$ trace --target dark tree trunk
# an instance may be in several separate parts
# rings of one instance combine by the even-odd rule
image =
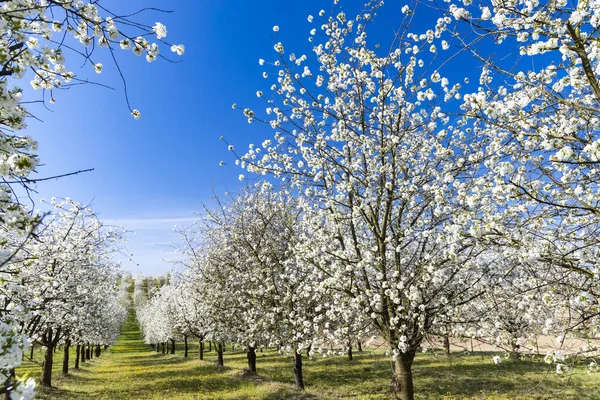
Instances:
[[[293,367],[295,382],[295,386],[297,389],[304,390],[303,374],[302,367],[302,354],[294,348],[294,356]]]
[[[104,350],[107,350],[109,346],[110,345],[104,345]]]
[[[222,367],[224,366],[223,351],[223,346],[222,342],[218,342],[218,344],[216,344],[217,354],[217,366]]]
[[[166,354],[166,346],[165,342],[162,342],[162,353],[163,355]]]
[[[81,345],[80,354],[81,357],[80,360],[82,363],[85,363],[86,359],[85,354],[85,344],[83,344]]]
[[[202,360],[204,359],[204,343],[203,341],[199,341],[199,359]]]
[[[349,360],[352,361],[353,359],[353,355],[352,342],[349,342],[348,344],[347,355]]]
[[[212,341],[209,341],[209,347],[208,352],[211,352],[212,350]]]
[[[96,345],[95,353],[96,357],[100,357],[101,353],[101,347],[100,345]]]
[[[90,346],[91,345],[87,344],[85,352],[85,356],[86,360],[90,360],[91,359],[90,352],[91,354],[90,350]]]
[[[171,339],[171,345],[170,354],[175,354],[175,340],[173,339]]]
[[[52,343],[52,329],[49,329],[49,333],[48,337],[50,338],[45,354],[45,356],[42,368],[42,374],[41,378],[40,383],[43,386],[51,387],[52,379],[52,372],[53,362],[54,348],[51,343]]]
[[[64,346],[63,351],[64,351],[63,358],[62,373],[66,375],[67,373],[68,375],[69,367],[69,356],[70,340],[67,340]]]
[[[395,396],[400,400],[414,400],[414,392],[412,372],[412,364],[416,353],[413,351],[408,353],[400,354],[394,357],[394,371],[392,379],[392,384]]]
[[[30,360],[33,361],[34,357],[34,343],[32,343],[30,351]]]
[[[308,358],[309,357],[311,356],[312,344],[309,344],[309,346],[307,348],[306,354]]]
[[[79,369],[79,363],[80,357],[81,347],[82,346],[78,345],[76,347],[76,356],[74,368],[77,369]]]
[[[511,344],[510,358],[512,359],[519,360],[521,357],[520,345],[513,341]]]
[[[446,354],[446,355],[450,355],[450,340],[449,335],[444,335],[443,340],[444,350]]]
[[[170,341],[171,340],[167,339],[166,344],[166,354],[169,354],[170,350],[169,344],[170,346]]]
[[[362,353],[363,352],[362,345],[360,340],[357,340],[357,344],[358,352]]]
[[[249,373],[252,375],[256,375],[256,349],[253,347],[249,345],[247,349],[247,357]]]
[[[89,346],[90,355],[90,359],[93,359],[94,357],[94,346],[95,345],[91,344]]]
[[[184,336],[184,357],[188,357],[188,341],[187,336]]]
[[[160,343],[156,344],[156,352],[159,353],[160,353]]]

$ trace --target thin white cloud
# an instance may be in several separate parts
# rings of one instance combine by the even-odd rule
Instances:
[[[167,229],[171,230],[176,226],[187,226],[191,225],[199,219],[196,217],[176,217],[174,218],[136,218],[114,219],[104,219],[103,221],[106,225],[121,226],[130,231],[149,230],[160,230]]]

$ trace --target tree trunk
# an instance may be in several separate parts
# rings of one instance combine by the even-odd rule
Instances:
[[[162,353],[163,355],[166,354],[166,346],[165,342],[162,342]]]
[[[306,354],[308,358],[309,357],[311,356],[312,344],[309,344],[309,346],[307,348]]]
[[[30,351],[30,360],[33,361],[34,359],[34,343],[32,343]]]
[[[296,349],[294,349],[294,356],[293,367],[295,382],[295,386],[297,389],[304,390],[303,374],[302,367],[302,354]]]
[[[202,360],[203,360],[204,356],[204,343],[201,339],[199,342],[199,359]]]
[[[62,373],[66,375],[67,373],[68,375],[69,367],[69,356],[70,340],[67,340],[64,346],[63,351],[64,351],[63,358]]]
[[[90,359],[93,359],[94,357],[94,346],[95,345],[91,344],[89,346],[90,355]]]
[[[212,341],[209,341],[209,347],[208,352],[211,352],[212,350]]]
[[[104,345],[104,350],[107,350],[109,346],[110,345]]]
[[[171,345],[170,354],[175,354],[175,340],[173,339],[171,339]]]
[[[217,353],[217,366],[222,367],[224,366],[223,353],[223,346],[222,342],[218,342],[218,344],[216,344]]]
[[[361,353],[363,352],[362,345],[360,340],[357,340],[357,344],[358,352]]]
[[[348,344],[347,355],[349,360],[352,361],[353,359],[353,353],[352,344],[350,341]]]
[[[166,354],[169,354],[170,350],[169,345],[170,345],[170,341],[171,340],[167,339],[166,344]]]
[[[160,343],[156,344],[156,352],[159,353],[160,353]]]
[[[83,343],[81,346],[80,353],[80,357],[81,355],[80,361],[83,363],[85,363],[86,359],[85,354],[85,346]]]
[[[86,360],[90,360],[91,359],[90,352],[91,354],[90,350],[90,346],[89,344],[86,346],[85,355]]]
[[[184,336],[184,357],[188,357],[188,341],[187,336]]]
[[[79,363],[80,357],[81,347],[82,346],[78,345],[76,347],[76,357],[75,362],[74,369],[79,369]]]
[[[511,344],[510,358],[512,359],[519,360],[521,357],[521,353],[519,344],[518,344],[514,341],[512,341]]]
[[[400,354],[394,357],[394,370],[392,380],[392,385],[394,393],[397,399],[402,400],[414,400],[414,391],[412,373],[412,364],[416,353],[413,351],[404,354]]]
[[[444,335],[443,338],[443,344],[446,355],[450,355],[450,340],[449,335]]]
[[[52,377],[53,357],[54,351],[54,347],[50,344],[49,344],[46,350],[43,364],[42,369],[42,374],[41,378],[40,383],[43,386],[51,387]],[[48,336],[51,344],[52,332],[51,327],[49,330],[50,334]]]
[[[256,355],[255,348],[249,345],[248,344],[247,353],[247,357],[249,373],[252,375],[256,375]]]

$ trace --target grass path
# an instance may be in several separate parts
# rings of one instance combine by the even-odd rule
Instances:
[[[268,399],[291,398],[314,398],[314,396],[297,392],[286,385],[268,382],[260,379],[251,380],[243,378],[236,368],[217,368],[214,364],[215,354],[207,351],[205,360],[192,359],[192,356],[198,357],[198,344],[190,345],[190,355],[187,359],[183,357],[183,345],[179,342],[175,355],[159,355],[143,342],[133,311],[129,315],[118,342],[100,357],[85,363],[80,370],[71,369],[68,376],[61,376],[62,354],[56,352],[53,379],[53,384],[56,388],[49,389],[38,387],[38,399],[108,399],[242,399],[261,398]],[[28,363],[21,371],[37,374],[39,370],[39,365]],[[226,362],[243,361],[244,354],[230,355]]]
[[[257,354],[258,378],[249,379],[242,376],[242,370],[245,366],[245,354],[239,349],[233,352],[230,346],[225,354],[225,368],[215,367],[216,355],[214,351],[205,353],[205,361],[198,360],[198,343],[190,343],[190,357],[183,358],[183,343],[178,343],[175,355],[160,355],[144,343],[132,310],[118,342],[98,358],[88,361],[78,370],[72,369],[67,377],[61,374],[62,353],[56,352],[52,389],[38,388],[37,398],[57,400],[75,399],[79,400],[96,399],[116,400],[155,399],[317,399],[390,399],[389,385],[390,369],[389,360],[379,352],[369,351],[355,355],[355,361],[349,361],[343,357],[314,358],[305,360],[306,392],[294,391],[291,358],[268,351]],[[419,354],[414,371],[417,399],[600,399],[600,375],[589,376],[582,369],[570,376],[557,377],[552,368],[541,361],[505,361],[499,367],[491,362],[491,354],[464,355],[456,354],[450,357]],[[19,372],[38,376],[41,366],[27,361]],[[37,353],[35,357],[39,362],[42,353]]]

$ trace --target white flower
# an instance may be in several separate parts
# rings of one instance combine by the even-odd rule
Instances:
[[[246,177],[242,174],[240,174],[238,178],[240,181],[243,181],[245,178]]]
[[[234,150],[234,146],[233,145],[229,145],[228,148],[229,151],[233,151]]]
[[[124,39],[120,41],[120,45],[121,49],[126,50],[131,48],[131,41],[128,39]]]
[[[181,45],[172,45],[170,50],[180,56],[184,54],[185,48],[183,44],[179,44]]]
[[[273,25],[273,30],[274,32],[278,32],[279,30],[279,26],[275,25],[274,27]]]
[[[313,22],[313,16],[311,15],[310,14],[307,18],[308,22]]]
[[[556,365],[556,373],[558,374],[562,374],[568,372],[569,369],[567,365],[559,363],[557,364]]]
[[[263,66],[265,64],[265,60],[261,58],[258,62],[259,62],[259,65]]]
[[[103,64],[99,63],[98,63],[94,65],[95,71],[98,75],[99,74],[101,73],[103,68]]]
[[[499,364],[503,361],[502,360],[500,356],[497,355],[493,357],[493,360],[494,364],[498,365]]]
[[[141,117],[141,112],[140,114],[139,110],[135,109],[131,112],[131,114],[134,118],[135,120],[139,120]]]
[[[161,22],[156,22],[156,23],[152,28],[155,33],[156,33],[157,39],[160,39],[167,36],[167,31],[166,26],[160,23]]]

